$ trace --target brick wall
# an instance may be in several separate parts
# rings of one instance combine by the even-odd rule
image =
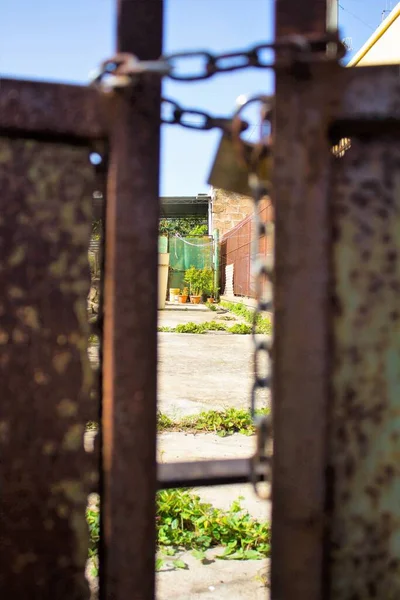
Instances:
[[[230,265],[233,269],[233,294],[236,296],[244,296],[250,298],[254,298],[255,294],[255,283],[251,271],[251,241],[253,233],[253,229],[252,216],[248,216],[232,229],[221,236],[220,249],[220,265],[221,269],[220,273],[221,289],[221,294],[229,294],[228,287],[231,287],[226,280],[226,267]],[[259,247],[260,257],[271,257],[273,253],[273,238],[272,234],[260,237]],[[264,223],[273,222],[273,210],[271,202],[269,198],[264,198],[260,204],[260,218]],[[272,288],[268,283],[266,291],[269,296],[272,292]]]
[[[250,197],[219,189],[214,188],[212,192],[212,228],[219,230],[221,236],[236,226],[246,217],[252,213],[253,207],[253,203]]]

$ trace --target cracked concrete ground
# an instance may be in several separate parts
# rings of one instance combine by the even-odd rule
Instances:
[[[253,372],[252,352],[253,352],[251,335],[235,335],[224,332],[212,332],[204,334],[188,334],[160,333],[158,349],[158,374],[159,378],[158,401],[158,409],[172,418],[213,409],[222,410],[229,407],[240,408],[248,408]],[[240,319],[233,317],[234,321],[223,321],[224,316],[233,316],[229,313],[221,314],[211,311],[204,306],[200,309],[180,309],[169,305],[165,311],[159,311],[159,326],[175,326],[179,323],[186,323],[190,321],[197,323],[213,320],[229,323],[244,322]]]
[[[207,410],[224,409],[229,407],[248,408],[252,378],[252,341],[250,335],[234,335],[222,332],[212,332],[205,334],[189,334],[159,333],[158,382],[158,409],[172,418]],[[172,568],[167,558],[156,578],[157,586],[156,600],[268,600],[269,591],[265,584],[270,561],[264,560],[239,561],[215,559],[221,551],[220,547],[207,552],[207,560],[204,564],[189,552],[181,552],[172,558],[180,558],[186,565],[185,569]],[[223,438],[213,434],[190,434],[183,432],[169,432],[158,435],[158,461],[170,462],[219,458],[245,458],[253,453],[255,438],[237,434]],[[239,496],[243,497],[242,505],[255,519],[270,520],[270,503],[257,499],[251,484],[204,487],[194,491],[202,500],[222,509],[227,509]],[[180,307],[175,305],[159,312],[159,326],[173,326],[191,321],[198,323],[214,320],[224,322],[223,316],[204,307]],[[92,348],[89,353],[93,363],[97,363],[97,348]],[[237,322],[242,320],[235,318],[231,323]]]

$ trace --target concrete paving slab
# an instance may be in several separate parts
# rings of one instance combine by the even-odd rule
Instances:
[[[255,450],[255,436],[247,436],[239,433],[223,437],[213,433],[162,432],[158,436],[158,446],[159,460],[165,462],[190,461],[231,458],[246,458],[251,456]]]
[[[221,553],[221,549],[217,548],[207,552],[208,564],[204,565],[201,561],[193,557],[190,552],[183,552],[174,557],[184,561],[187,565],[187,569],[169,569],[167,565],[157,575],[156,581],[157,585],[156,600],[269,600],[269,590],[265,585],[265,576],[269,569],[269,561],[265,560],[240,561],[236,560],[214,560],[215,556]]]
[[[191,322],[199,324],[209,321],[226,322],[227,326],[232,325],[238,322],[244,322],[244,320],[237,316],[232,314],[225,310],[212,311],[204,305],[187,305],[189,308],[179,308],[186,305],[174,305],[172,304],[164,310],[158,310],[158,326],[176,327],[176,325]]]
[[[205,334],[187,334],[159,333],[159,350],[158,369],[159,377],[158,408],[164,413],[172,417],[176,417],[212,409],[222,410],[229,407],[248,408],[252,382],[253,362],[252,336],[211,333]]]
[[[204,303],[196,304],[191,304],[190,302],[183,304],[175,302],[166,301],[165,308],[162,310],[158,310],[159,314],[170,311],[188,311],[190,310],[196,312],[209,312],[209,310]]]
[[[180,432],[166,432],[158,435],[158,462],[171,463],[181,461],[191,461],[236,458],[249,458],[255,451],[255,437],[240,434],[224,437],[211,433],[204,433],[188,434]],[[261,521],[271,521],[271,502],[258,498],[251,484],[233,484],[235,485],[214,486],[192,489],[203,501],[223,510],[229,510],[233,502],[240,498],[242,507],[254,518]]]
[[[252,341],[250,335],[234,335],[222,332],[213,332],[205,334],[189,334],[159,333],[158,356],[158,409],[172,418],[195,414],[207,410],[223,410],[230,407],[241,408],[248,408],[252,381]],[[94,367],[98,367],[98,345],[93,344],[89,349],[89,359]]]
[[[215,409],[222,410],[229,407],[242,408],[248,407],[253,373],[253,354],[252,339],[250,335],[234,335],[223,332],[212,332],[204,334],[188,334],[158,333],[158,374],[159,378],[158,395],[158,409],[172,418],[199,413],[205,410]],[[159,311],[159,324],[170,326],[191,321],[199,323],[214,319],[223,322],[223,316],[211,311],[205,305],[189,305],[187,310],[171,303],[163,311]],[[92,345],[89,350],[89,357],[93,366],[98,365],[98,346]],[[226,321],[231,324],[242,320],[235,317],[235,321]]]

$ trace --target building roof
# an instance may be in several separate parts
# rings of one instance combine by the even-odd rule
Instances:
[[[349,62],[347,66],[355,66],[363,64],[395,64],[400,62],[400,47],[396,38],[392,40],[392,33],[397,39],[398,33],[396,34],[392,31],[388,31],[400,15],[400,1],[362,47]],[[380,47],[377,53],[377,46],[378,42]]]
[[[197,216],[207,218],[211,197],[207,194],[198,194],[197,196],[171,197],[160,197],[160,213],[162,218],[180,218]]]
[[[207,194],[199,194],[195,196],[160,197],[160,214],[161,218],[173,218],[196,217],[202,217],[207,220],[209,208],[209,204],[211,201],[211,197]],[[93,215],[94,219],[100,219],[103,211],[103,194],[96,192],[93,197]]]

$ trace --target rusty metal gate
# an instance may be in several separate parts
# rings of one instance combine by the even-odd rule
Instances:
[[[160,77],[180,56],[161,61],[162,2],[118,1],[118,51],[138,56],[142,62],[129,59],[117,76],[126,86],[106,93],[95,88],[2,79],[0,90],[0,451],[0,590],[2,598],[80,600],[89,597],[84,575],[87,548],[85,509],[88,492],[101,491],[100,597],[115,600],[150,600],[154,598],[156,488],[250,481],[252,461],[219,461],[156,466],[157,269]],[[217,57],[205,53],[206,69],[203,77],[252,64],[276,69],[273,194],[275,217],[273,427],[274,434],[271,598],[275,600],[387,600],[400,598],[399,420],[400,408],[400,152],[398,143],[400,110],[400,82],[398,66],[346,69],[340,66],[336,34],[326,35],[326,0],[276,0],[275,63],[262,66],[256,50]],[[103,335],[100,416],[92,396],[92,373],[88,364],[86,302],[89,286],[88,248],[90,235],[92,194],[96,189],[106,196],[104,311],[96,326]],[[102,425],[98,453],[86,454],[81,443],[86,422],[100,417]],[[351,140],[349,149],[339,158],[331,150],[343,137]],[[171,121],[185,123],[182,109],[175,104]],[[103,161],[95,168],[88,157],[97,152]],[[204,129],[219,124],[205,114]]]

